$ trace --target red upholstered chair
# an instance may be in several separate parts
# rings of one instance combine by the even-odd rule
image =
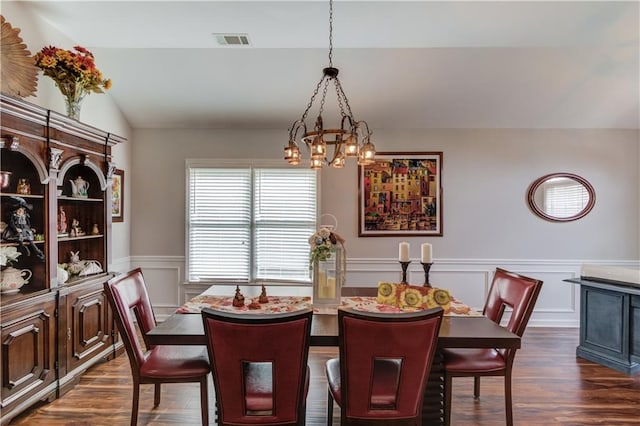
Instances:
[[[140,384],[154,384],[154,406],[160,405],[161,383],[174,383],[195,382],[200,384],[202,425],[208,425],[208,411],[207,378],[210,368],[205,347],[171,345],[150,347],[145,351],[139,338],[134,321],[136,319],[142,334],[148,332],[156,323],[141,269],[137,268],[126,274],[117,276],[104,283],[105,292],[113,310],[116,323],[129,358],[133,379],[133,399],[131,419],[131,425],[137,425]]]
[[[437,339],[443,314],[442,308],[409,313],[369,313],[346,308],[338,310],[340,358],[327,360],[326,369],[328,385],[328,425],[332,424],[334,400],[341,408],[341,425],[421,425],[423,397],[437,345]]]
[[[306,399],[309,383],[308,355],[311,325],[313,311],[309,309],[286,313],[262,314],[226,312],[203,308],[202,316],[212,370],[217,402],[219,425],[304,425],[306,413]]]
[[[445,376],[445,425],[450,425],[451,415],[452,383],[453,377],[474,377],[474,398],[478,398],[480,393],[480,376],[504,376],[505,390],[506,424],[513,425],[511,378],[516,349],[443,349]],[[497,268],[493,280],[483,312],[485,316],[500,324],[505,308],[509,307],[512,311],[506,327],[513,333],[522,336],[532,313],[542,286],[542,281]]]

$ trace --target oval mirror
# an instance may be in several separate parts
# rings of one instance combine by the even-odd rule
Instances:
[[[541,177],[534,181],[529,188],[527,195],[528,204],[532,211],[543,219],[556,222],[564,222],[576,220],[583,217],[591,211],[595,203],[595,191],[591,184],[583,178],[577,175],[569,173],[553,173]]]

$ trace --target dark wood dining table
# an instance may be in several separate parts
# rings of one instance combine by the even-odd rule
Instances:
[[[438,349],[449,348],[520,348],[521,338],[483,316],[445,316],[442,321],[438,341]],[[174,313],[147,333],[145,337],[147,344],[156,345],[207,345],[201,315]],[[444,411],[444,404],[442,398],[444,394],[444,379],[441,358],[438,354],[434,360],[423,402],[423,424],[427,425],[442,424]],[[310,346],[338,346],[338,330],[337,315],[321,313],[313,316],[310,342]],[[371,295],[372,288],[365,288],[346,292],[350,295]]]

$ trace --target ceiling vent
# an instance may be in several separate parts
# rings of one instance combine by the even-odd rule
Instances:
[[[240,34],[242,33],[234,34],[226,34],[214,33],[217,43],[222,46],[249,46],[250,42],[248,34]]]

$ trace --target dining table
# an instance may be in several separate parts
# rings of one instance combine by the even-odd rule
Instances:
[[[443,316],[438,337],[438,350],[433,362],[423,401],[422,421],[424,425],[443,424],[444,414],[444,372],[440,350],[447,348],[471,348],[520,349],[521,338],[483,315],[465,315],[463,316]],[[145,335],[146,345],[207,345],[201,314],[176,312],[168,317]],[[335,312],[314,312],[311,329],[310,346],[338,347],[338,318]],[[378,291],[375,287],[344,287],[341,296],[372,296]]]

